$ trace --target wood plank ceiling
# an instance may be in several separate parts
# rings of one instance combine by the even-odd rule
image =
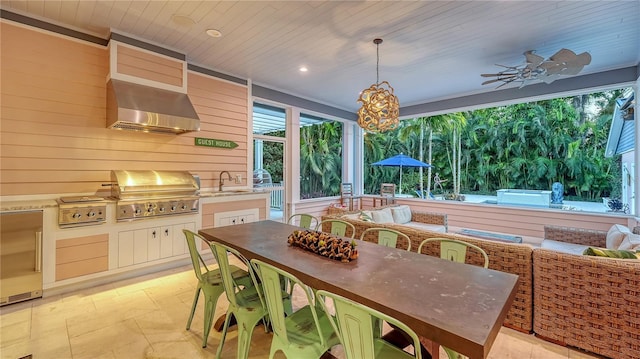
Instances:
[[[579,53],[587,50],[592,56],[592,62],[580,74],[588,74],[639,65],[640,59],[640,1],[423,1],[417,2],[365,1],[216,1],[28,0],[2,0],[2,9],[105,38],[111,30],[186,54],[189,63],[252,81],[261,85],[350,111],[356,111],[358,93],[376,81],[376,48],[372,41],[376,36],[385,39],[380,46],[380,80],[390,81],[403,106],[495,90],[495,85],[482,86],[481,73],[493,73],[500,69],[494,64],[517,65],[524,63],[523,51],[534,50],[541,56],[547,57],[564,47]],[[218,29],[223,36],[215,39],[206,35],[206,29]],[[299,72],[299,66],[307,66],[308,72]]]

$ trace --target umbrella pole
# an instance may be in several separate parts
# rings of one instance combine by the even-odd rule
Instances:
[[[400,172],[399,189],[399,194],[403,193],[402,192],[402,165],[400,165]]]

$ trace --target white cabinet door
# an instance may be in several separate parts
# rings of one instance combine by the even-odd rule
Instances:
[[[160,258],[165,258],[173,256],[173,243],[172,230],[167,226],[161,228],[160,232]]]
[[[238,216],[238,223],[236,224],[241,224],[255,222],[257,218],[253,213],[249,213],[247,214],[246,214]]]
[[[173,255],[181,255],[188,252],[188,248],[184,234],[182,230],[186,227],[183,223],[179,225],[173,225]]]
[[[186,243],[185,236],[183,232],[183,228],[189,230],[196,233],[195,225],[194,221],[189,223],[187,223],[173,226],[173,235],[174,251],[174,255],[189,254],[189,249]],[[196,247],[200,244],[196,241]]]
[[[259,217],[259,210],[260,209],[256,208],[242,210],[223,212],[214,213],[214,227],[219,227],[231,225],[237,225],[247,223],[255,222]]]
[[[160,258],[161,245],[162,235],[162,229],[159,227],[155,227],[153,228],[149,228],[147,234],[147,260],[150,261],[156,260]]]
[[[133,246],[133,260],[134,264],[144,263],[148,261],[148,246],[147,242],[148,230],[146,229],[143,229],[134,231]]]
[[[132,265],[134,260],[134,242],[133,238],[134,232],[132,231],[126,231],[124,232],[120,232],[118,236],[118,267],[123,267]]]
[[[123,267],[157,260],[177,256],[181,256],[188,252],[188,247],[182,231],[185,228],[195,232],[195,222],[188,222],[188,223],[146,228],[135,230],[125,231],[118,233],[118,267]]]

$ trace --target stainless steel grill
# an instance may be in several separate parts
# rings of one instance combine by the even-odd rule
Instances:
[[[83,197],[80,196],[76,197],[63,197],[57,200],[58,206],[58,223],[60,228],[67,228],[105,223],[106,219],[106,203],[105,199],[101,197],[85,196]]]
[[[193,175],[185,171],[175,171],[113,170],[111,174],[111,193],[113,198],[117,200],[116,211],[116,221],[150,218],[161,216],[198,213],[199,198],[198,194],[199,186]]]

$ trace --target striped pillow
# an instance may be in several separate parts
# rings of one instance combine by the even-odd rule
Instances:
[[[639,251],[617,250],[606,249],[593,247],[589,247],[583,251],[583,255],[594,256],[623,259],[640,259],[640,253]]]

